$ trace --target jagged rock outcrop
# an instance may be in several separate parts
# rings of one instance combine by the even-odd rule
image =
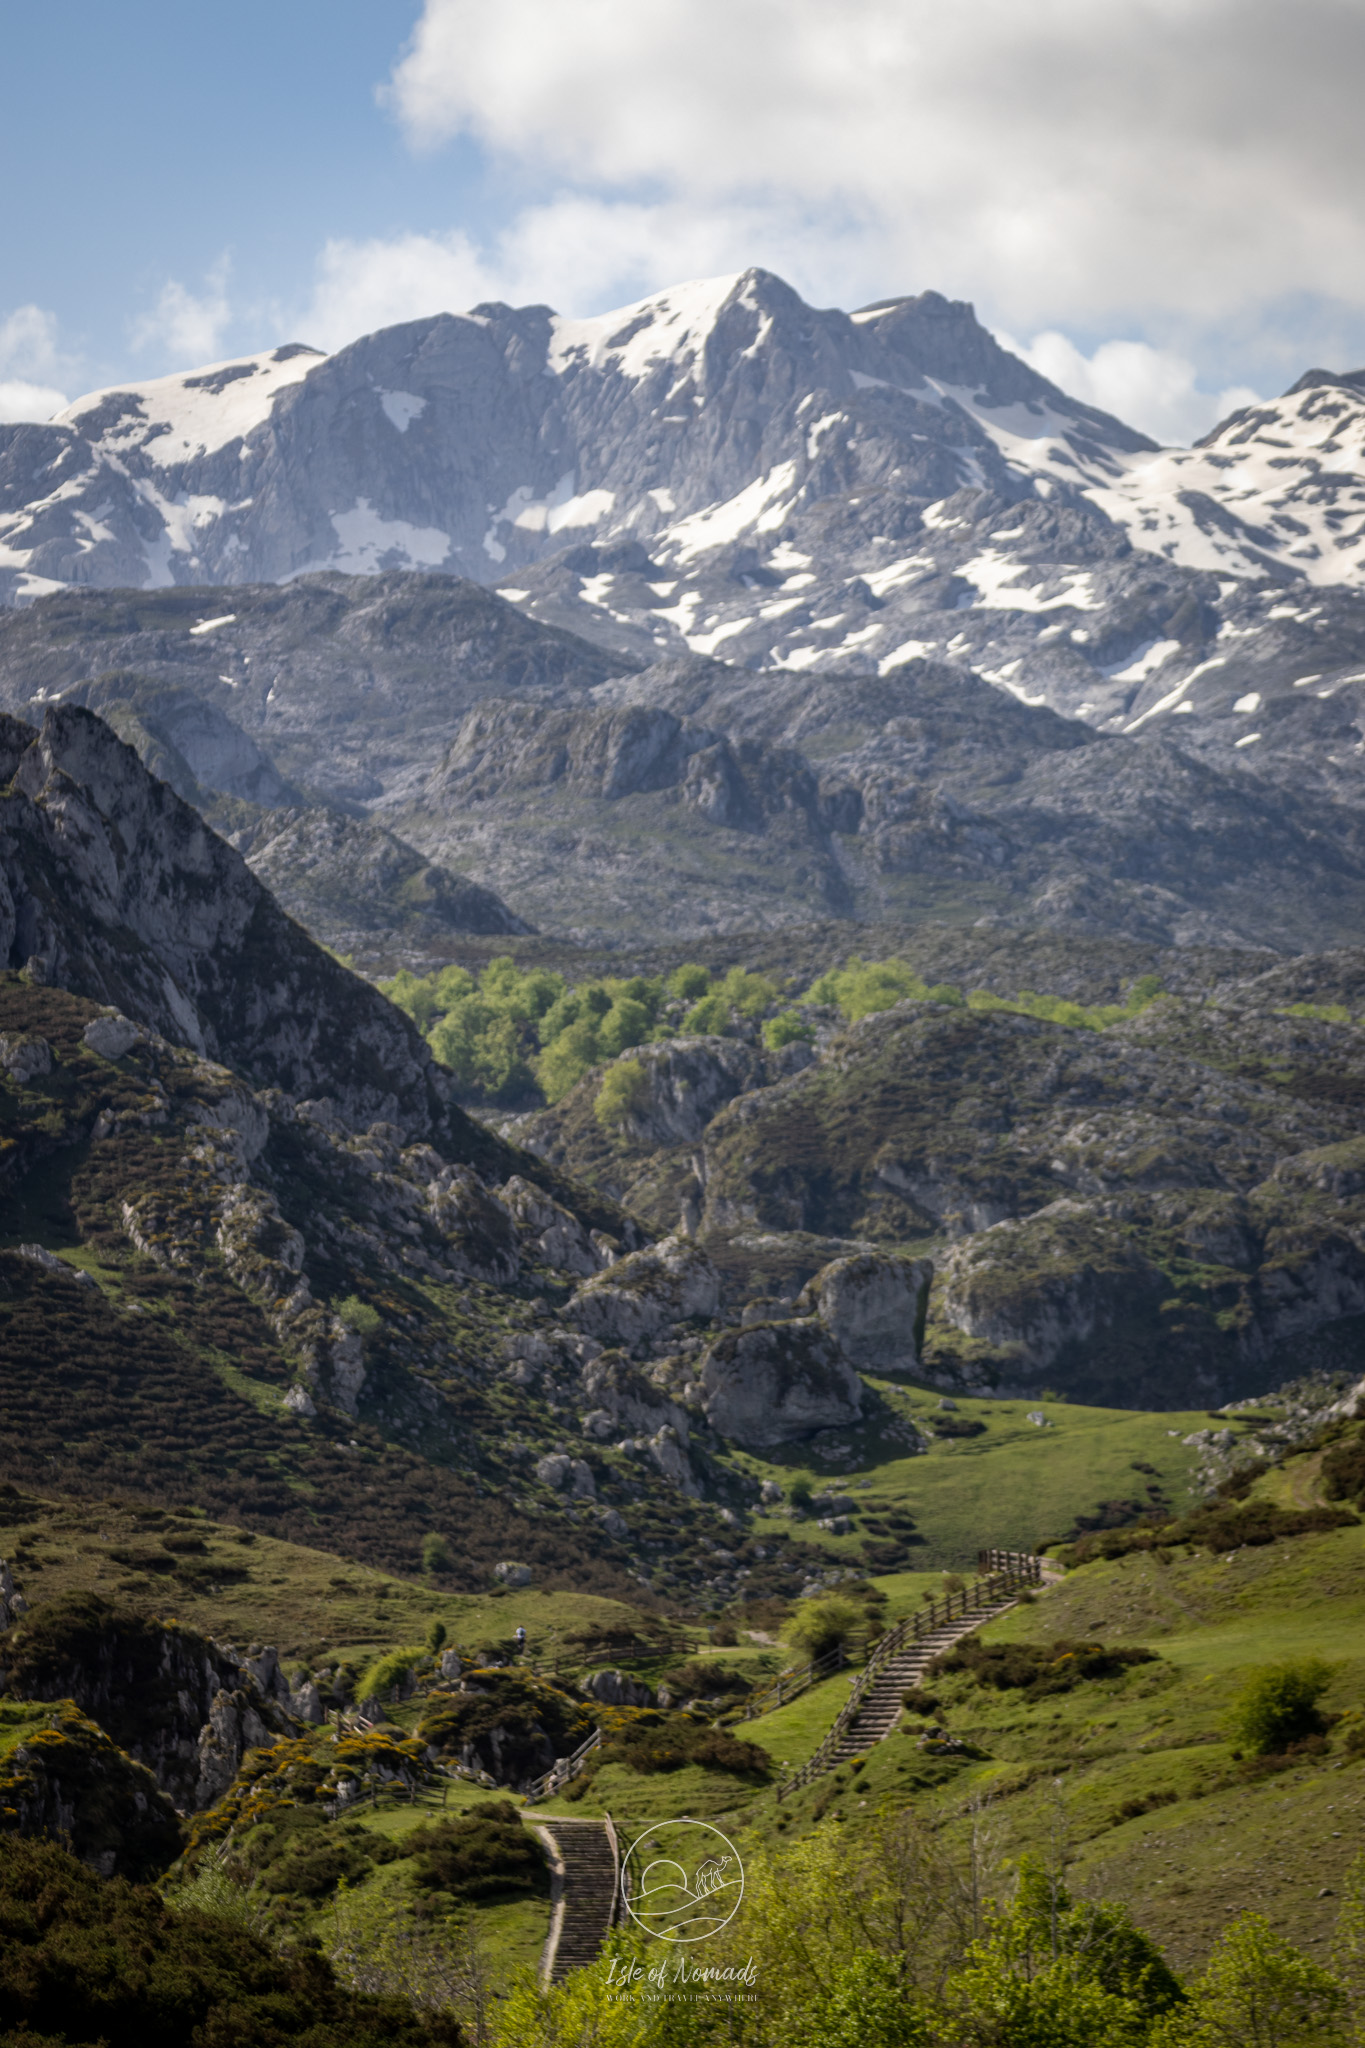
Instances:
[[[934,1270],[932,1262],[862,1252],[830,1262],[807,1284],[796,1304],[797,1314],[817,1314],[851,1364],[863,1370],[888,1373],[909,1372],[917,1366]]]
[[[587,1675],[580,1683],[580,1690],[587,1696],[598,1703],[618,1707],[653,1708],[657,1703],[654,1690],[643,1681],[633,1679],[618,1669],[605,1669]]]
[[[707,1348],[700,1374],[706,1420],[721,1434],[754,1448],[796,1440],[824,1429],[856,1422],[862,1413],[863,1388],[831,1335],[817,1319],[809,1318],[782,1323],[759,1325],[723,1335]]]
[[[523,935],[530,929],[493,891],[434,864],[383,826],[322,808],[272,812],[251,835],[237,837],[252,871],[270,890],[285,911],[325,944],[349,951],[378,935],[409,946],[430,945],[452,934]]]
[[[605,1352],[585,1365],[582,1374],[582,1394],[590,1407],[582,1419],[583,1433],[600,1439],[623,1433],[653,1435],[666,1424],[671,1426],[683,1446],[689,1441],[686,1410],[676,1401],[670,1399],[619,1352]]]
[[[623,1056],[638,1066],[645,1088],[630,1109],[626,1125],[631,1142],[642,1146],[659,1147],[696,1142],[713,1116],[728,1102],[766,1081],[770,1064],[760,1049],[738,1039],[712,1036],[674,1038],[637,1048]]]
[[[632,1350],[652,1344],[681,1323],[691,1319],[705,1320],[715,1315],[720,1301],[720,1276],[702,1248],[676,1237],[669,1237],[646,1249],[627,1255],[580,1288],[564,1311],[565,1319],[602,1344]]]
[[[28,1723],[0,1762],[0,1830],[60,1841],[100,1874],[147,1882],[159,1876],[181,1851],[183,1840],[175,1808],[151,1771],[126,1753],[93,1721],[65,1699],[46,1712],[40,1707],[11,1709]]]
[[[14,719],[0,720],[0,769],[8,786],[0,798],[0,962],[115,1006],[131,1020],[300,1098],[326,1092],[352,1121],[393,1120],[415,1139],[464,1127],[429,1053],[410,1022],[293,926],[238,856],[89,711],[65,705],[48,709],[40,733]]]
[[[24,1700],[70,1700],[152,1776],[179,1808],[189,1810],[212,1803],[233,1779],[245,1751],[298,1733],[289,1689],[273,1648],[245,1656],[176,1623],[162,1623],[117,1609],[97,1594],[69,1594],[30,1611],[0,1638],[0,1669],[7,1694]]]
[[[522,1249],[535,1261],[578,1276],[592,1276],[610,1261],[610,1255],[576,1216],[546,1193],[517,1174],[497,1191],[497,1198],[513,1218]]]

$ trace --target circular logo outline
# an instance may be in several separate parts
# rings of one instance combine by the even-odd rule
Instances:
[[[642,1830],[622,1859],[619,1885],[620,1901],[631,1918],[648,1935],[675,1944],[697,1942],[710,1938],[728,1926],[743,1900],[745,1885],[744,1865],[732,1841],[711,1823],[683,1816]],[[687,1869],[665,1850],[639,1868],[647,1843],[656,1851],[663,1851],[661,1840],[672,1830],[693,1830],[715,1839],[725,1853],[713,1847],[697,1861],[689,1878]],[[652,1923],[662,1914],[685,1912],[737,1884],[737,1894],[725,1915],[696,1934],[683,1931],[689,1922],[665,1927]],[[632,1864],[640,1882],[633,1895],[636,1902],[659,1895],[661,1904],[641,1914],[632,1901]],[[737,1875],[731,1879],[724,1874],[731,1865]],[[653,1873],[654,1883],[644,1883]],[[694,1911],[693,1918],[705,1917]]]

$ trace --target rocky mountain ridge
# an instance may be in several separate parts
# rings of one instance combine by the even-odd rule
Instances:
[[[1145,942],[1333,946],[1358,930],[1362,871],[1359,827],[1346,776],[1288,781],[1186,746],[1187,723],[1114,735],[1019,700],[953,663],[910,658],[885,676],[745,669],[691,655],[638,666],[524,617],[492,594],[450,578],[389,576],[239,588],[226,616],[214,591],[61,596],[0,616],[0,700],[33,719],[55,704],[93,708],[239,848],[286,905],[326,942],[371,961],[448,957],[461,932],[514,935],[527,924],[594,942],[777,927],[832,915],[859,920],[978,917],[1124,935]]]
[[[1264,774],[1357,778],[1365,412],[1358,375],[1310,369],[1283,398],[1243,410],[1190,450],[1161,450],[1115,420],[1069,398],[1000,347],[965,307],[928,292],[847,313],[812,309],[770,272],[686,284],[592,321],[566,320],[543,307],[485,306],[381,331],[327,358],[297,347],[78,401],[54,424],[0,430],[4,563],[11,602],[62,587],[212,585],[394,569],[496,581],[520,609],[638,663],[686,651],[749,667],[879,674],[916,655],[974,669],[1000,688],[1118,733],[1181,719],[1182,743],[1234,763],[1254,752]]]

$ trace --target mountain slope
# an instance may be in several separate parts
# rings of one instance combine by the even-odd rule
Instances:
[[[917,655],[973,669],[1001,689],[1116,733],[1179,720],[1183,746],[1279,780],[1353,792],[1361,763],[1360,676],[1365,667],[1365,592],[1361,592],[1362,418],[1359,377],[1312,369],[1285,398],[1238,413],[1193,450],[1159,450],[1120,423],[1070,399],[999,347],[965,307],[930,292],[846,313],[813,309],[769,272],[687,284],[593,321],[491,305],[382,330],[327,358],[298,347],[79,401],[55,424],[0,429],[0,575],[12,603],[67,586],[241,585],[332,572],[404,571],[419,578],[407,602],[431,609],[426,572],[492,582],[531,617],[597,644],[615,670],[689,652],[747,667],[881,674]],[[251,725],[249,649],[201,606],[194,671],[239,694],[234,720]],[[391,736],[391,707],[340,688],[324,714],[340,747],[343,715]],[[376,795],[365,750],[353,741],[321,795],[364,802]],[[299,650],[289,645],[286,685],[270,704],[291,776]],[[354,673],[356,652],[319,593],[310,616],[337,670]],[[523,688],[523,671],[501,624],[501,687]],[[82,679],[67,670],[62,683],[32,672],[26,694]]]

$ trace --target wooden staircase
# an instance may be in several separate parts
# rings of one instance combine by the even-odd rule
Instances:
[[[927,1665],[936,1656],[1014,1604],[1012,1597],[970,1609],[952,1623],[947,1623],[913,1642],[912,1646],[887,1658],[862,1696],[858,1710],[846,1724],[825,1763],[829,1769],[861,1755],[892,1732],[900,1717],[904,1692],[920,1684]]]
[[[528,1815],[536,1820],[537,1830],[549,1851],[552,1871],[552,1919],[540,1966],[542,1986],[560,1982],[570,1971],[595,1962],[616,1916],[620,1868],[619,1845],[611,1818],[568,1820],[558,1817],[541,1819]]]
[[[779,1800],[802,1787],[814,1777],[861,1754],[890,1733],[898,1721],[904,1692],[919,1682],[930,1659],[1012,1606],[1021,1588],[1042,1583],[1041,1560],[1030,1554],[994,1550],[979,1552],[979,1575],[970,1586],[944,1596],[896,1625],[874,1645],[865,1668],[829,1732],[807,1764],[777,1788]]]

